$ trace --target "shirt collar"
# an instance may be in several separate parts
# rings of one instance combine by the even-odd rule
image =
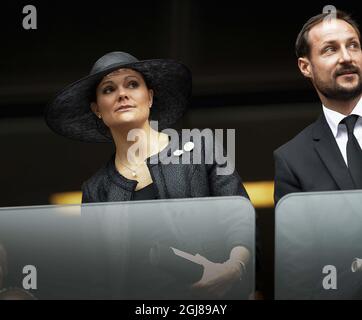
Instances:
[[[335,138],[337,137],[338,133],[338,126],[342,120],[346,117],[345,115],[338,112],[332,110],[322,105],[324,114],[328,124]],[[359,101],[351,113],[359,116],[362,117],[362,99],[361,97]]]

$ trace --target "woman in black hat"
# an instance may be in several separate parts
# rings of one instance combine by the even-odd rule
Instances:
[[[46,110],[46,120],[51,129],[60,134],[70,138],[88,142],[114,142],[116,151],[108,163],[82,185],[83,196],[82,203],[117,201],[215,196],[226,196],[239,195],[248,197],[240,178],[236,172],[229,175],[217,175],[218,165],[215,160],[212,164],[205,163],[206,156],[202,158],[202,163],[177,164],[173,163],[163,164],[162,160],[176,158],[185,152],[194,152],[194,145],[191,141],[180,150],[172,145],[168,135],[159,131],[169,127],[181,117],[187,107],[191,92],[192,81],[190,72],[183,64],[170,60],[148,60],[140,61],[129,54],[122,52],[111,52],[100,58],[93,66],[90,75],[72,84],[59,93]],[[230,259],[224,264],[214,264],[206,259],[200,259],[205,269],[204,276],[193,288],[200,291],[224,293],[229,286],[238,280],[249,259],[248,243],[252,237],[247,233],[236,217],[231,223],[229,235]],[[150,120],[157,120],[158,130],[151,127]],[[137,139],[131,139],[129,133],[136,131]],[[206,151],[203,144],[198,151]]]

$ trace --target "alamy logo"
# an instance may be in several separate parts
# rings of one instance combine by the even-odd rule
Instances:
[[[325,290],[329,290],[331,289],[336,290],[337,288],[337,268],[333,265],[327,265],[323,267],[322,272],[323,274],[327,274],[323,277],[322,285]],[[354,258],[351,265],[351,270],[353,273],[358,272],[362,272],[362,259],[358,258]]]
[[[170,155],[165,155],[162,159],[156,156],[150,160],[151,164],[155,164],[159,162],[163,164],[200,164],[204,162],[206,164],[218,164],[216,171],[216,175],[229,175],[233,173],[235,169],[235,129],[227,129],[225,133],[223,129],[215,129],[215,132],[207,128],[202,130],[196,129],[184,129],[177,131],[171,128],[168,128],[161,131],[169,136],[171,152]],[[138,158],[144,159],[146,157],[141,141],[147,141],[147,132],[141,128],[136,128],[129,131],[126,140],[136,142],[128,149],[127,158],[130,163],[138,162]],[[158,132],[158,121],[150,121],[151,127]],[[226,137],[226,150],[223,149],[224,141],[224,132]]]
[[[27,30],[33,29],[37,29],[37,11],[35,6],[31,5],[25,5],[22,11],[23,14],[27,14],[26,15],[23,19],[22,24],[23,28]]]
[[[325,265],[322,271],[323,274],[326,274],[323,279],[322,285],[325,290],[329,290],[331,289],[336,290],[337,288],[337,270],[335,266],[331,265]]]
[[[36,290],[37,288],[37,270],[35,266],[31,265],[25,265],[23,269],[22,273],[27,275],[23,278],[22,285],[25,290],[30,290],[28,289]]]

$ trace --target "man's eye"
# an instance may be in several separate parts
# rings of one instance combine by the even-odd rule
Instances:
[[[335,50],[335,48],[331,46],[324,48],[323,52],[328,53],[334,52]]]
[[[355,42],[351,43],[349,46],[352,48],[356,49],[360,48],[360,47],[359,43]]]
[[[109,86],[104,88],[103,87],[102,93],[104,94],[108,94],[114,91],[114,88]]]
[[[131,81],[128,83],[128,87],[131,88],[136,88],[140,85],[139,84],[138,82],[133,80],[134,81]]]

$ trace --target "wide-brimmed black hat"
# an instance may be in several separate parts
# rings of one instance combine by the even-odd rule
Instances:
[[[157,59],[140,61],[136,58],[129,54],[124,52],[111,52],[98,59],[92,68],[89,75],[73,83],[62,90],[47,107],[45,111],[45,118],[48,125],[55,132],[66,137],[87,142],[111,142],[112,138],[107,127],[104,124],[92,111],[90,105],[95,99],[96,88],[104,76],[120,68],[129,68],[139,72],[143,75],[148,88],[153,89],[154,93],[153,102],[150,115],[151,120],[158,120],[158,130],[166,129],[173,124],[182,116],[188,105],[191,94],[192,82],[191,74],[188,68],[181,63],[167,59]]]

